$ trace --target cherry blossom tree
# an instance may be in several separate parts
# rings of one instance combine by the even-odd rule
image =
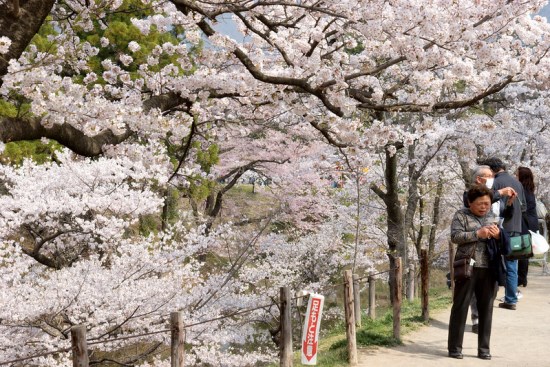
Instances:
[[[426,223],[418,207],[435,205],[421,201],[430,197],[430,175],[444,178],[450,190],[443,190],[447,203],[462,187],[452,163],[478,152],[503,154],[536,167],[546,154],[546,95],[541,86],[548,82],[549,26],[545,18],[534,16],[546,1],[423,1],[391,0],[329,2],[297,1],[78,1],[0,1],[0,152],[6,143],[37,139],[53,139],[65,148],[50,162],[0,166],[0,242],[6,265],[0,268],[5,286],[0,289],[5,312],[1,318],[2,335],[19,335],[0,339],[0,348],[11,356],[21,356],[37,343],[40,351],[61,346],[71,325],[88,321],[91,338],[100,339],[165,327],[168,311],[185,309],[191,323],[271,301],[277,285],[323,289],[333,274],[352,263],[367,269],[375,263],[358,228],[383,217],[387,223],[372,230],[371,238],[386,239],[391,264],[397,255],[408,257],[408,236],[420,244],[421,240],[408,232]],[[275,220],[292,223],[299,232],[240,237],[230,225],[217,224],[225,195],[245,173],[271,178],[270,194],[282,211]],[[273,323],[278,315],[258,310],[245,320],[225,320],[193,331],[190,337],[195,363],[245,365],[273,358],[273,349],[244,354],[227,347],[255,339],[267,347],[251,320]],[[183,191],[192,205],[193,221],[167,222],[167,198],[172,188]],[[330,191],[327,180],[334,163],[335,148],[346,163],[348,179],[342,191]],[[124,37],[109,40],[109,31],[124,13],[132,15]],[[141,218],[150,215],[161,217],[162,226],[146,235],[136,228]],[[242,37],[229,37],[214,26],[221,17],[229,17]],[[380,207],[361,218],[368,187],[379,199]],[[157,352],[165,340],[160,335],[146,340],[148,352]],[[205,256],[223,256],[218,269],[203,261]],[[505,153],[497,142],[511,140],[509,132],[514,130],[514,142]],[[69,363],[52,356],[41,360],[40,364]],[[105,353],[122,348],[127,344],[115,343],[102,348]],[[354,247],[341,239],[354,232]],[[153,34],[160,40],[155,46],[144,40]],[[501,103],[492,115],[486,107]],[[317,262],[306,262],[313,253]],[[431,224],[438,228],[434,213]]]
[[[540,183],[545,182],[548,178],[545,161],[548,154],[548,123],[546,119],[548,112],[548,98],[546,84],[522,83],[506,90],[501,99],[480,109],[472,116],[458,121],[458,131],[468,130],[472,123],[480,128],[470,132],[474,155],[470,154],[469,160],[475,161],[475,155],[480,157],[497,156],[507,163],[508,169],[512,172],[520,165],[531,167]],[[548,192],[545,185],[537,185],[538,196],[547,200]]]

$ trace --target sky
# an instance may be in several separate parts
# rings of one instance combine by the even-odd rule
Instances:
[[[213,27],[218,31],[232,38],[240,43],[244,43],[247,39],[242,34],[238,32],[234,23],[230,19],[229,15],[223,15],[217,18],[218,23]],[[539,13],[542,16],[546,17],[549,22],[550,20],[550,4],[544,7]]]
[[[546,5],[539,13],[540,15],[546,17],[550,22],[550,5]]]

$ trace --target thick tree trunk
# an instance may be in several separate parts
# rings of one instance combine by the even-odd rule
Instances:
[[[441,198],[443,190],[443,180],[439,179],[436,190],[436,196],[434,200],[433,212],[432,219],[432,225],[430,230],[428,248],[428,258],[432,260],[435,251],[436,233],[440,220],[440,212]]]
[[[397,153],[392,154],[388,146],[385,151],[386,156],[385,183],[387,189],[386,193],[376,186],[371,186],[371,188],[384,202],[386,206],[387,220],[388,257],[389,259],[390,269],[394,269],[396,264],[395,260],[399,257],[403,259],[407,259],[407,251],[404,222],[404,217],[399,198],[399,189],[397,173],[398,160]],[[390,298],[393,303],[393,296],[396,283],[393,271],[389,272]],[[407,263],[401,264],[405,267]]]
[[[399,198],[399,184],[397,174],[398,159],[397,154],[391,154],[386,148],[386,164],[385,179],[387,190],[384,201],[387,207],[388,246],[390,255],[394,257],[400,257],[404,260],[407,258],[407,250],[404,226],[404,217]],[[407,262],[403,261],[403,266],[407,267]]]
[[[2,84],[2,78],[7,72],[10,59],[18,59],[40,28],[46,18],[51,11],[56,0],[34,0],[20,1],[6,0],[0,7],[0,36],[8,37],[12,42],[8,52],[0,57],[0,87]]]

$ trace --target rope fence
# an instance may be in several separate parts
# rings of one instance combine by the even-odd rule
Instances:
[[[60,353],[73,352],[73,361],[80,357],[79,366],[88,366],[88,360],[87,347],[172,332],[172,366],[183,367],[184,353],[185,330],[201,325],[242,315],[258,310],[278,306],[280,310],[280,327],[282,339],[280,345],[281,366],[287,367],[292,365],[292,334],[284,331],[291,330],[290,319],[290,302],[310,296],[308,293],[290,298],[290,291],[288,287],[282,287],[280,294],[280,303],[274,302],[236,311],[229,314],[185,325],[183,321],[183,313],[179,311],[170,314],[171,327],[166,329],[102,340],[93,339],[86,339],[86,329],[84,325],[76,325],[71,328],[71,334],[72,346],[56,350],[0,362],[0,367]],[[369,286],[369,299],[368,316],[374,320],[376,316],[375,279],[377,275],[394,272],[396,282],[393,294],[394,326],[394,337],[400,340],[400,314],[402,294],[402,275],[401,258],[396,258],[395,267],[382,271],[370,273],[361,277],[352,274],[351,270],[345,270],[344,275],[344,282],[333,284],[328,288],[344,286],[344,306],[349,362],[353,365],[357,360],[355,327],[361,327],[360,285],[362,280],[368,280],[362,284]],[[179,361],[174,365],[174,359]]]
[[[47,352],[42,353],[26,357],[23,357],[11,360],[0,362],[0,365],[6,365],[15,363],[22,362],[33,359],[43,357],[50,355],[61,353],[65,353],[71,351],[71,347],[67,348],[65,348]]]
[[[393,269],[390,269],[374,273],[370,273],[359,278],[356,279],[358,280],[362,280],[367,279],[371,277],[375,277],[375,276],[391,272],[391,271],[395,271],[395,268],[391,268]],[[325,292],[330,289],[334,289],[335,288],[344,286],[346,283],[344,282],[340,282],[342,283],[334,283],[322,289],[324,290],[321,291]]]

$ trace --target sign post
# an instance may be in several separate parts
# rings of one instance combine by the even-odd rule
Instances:
[[[306,315],[304,322],[302,336],[301,361],[302,365],[316,365],[317,361],[318,343],[318,339],[320,327],[320,323],[322,315],[322,311],[324,303],[324,296],[316,294],[310,294]]]

